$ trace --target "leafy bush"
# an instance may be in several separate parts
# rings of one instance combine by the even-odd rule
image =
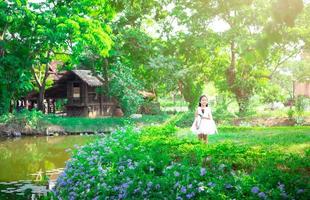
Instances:
[[[178,115],[174,122],[174,124],[178,127],[183,128],[187,127],[191,127],[194,120],[195,112],[196,111],[189,111],[184,113],[178,114]]]
[[[301,96],[297,97],[295,105],[295,109],[298,116],[302,116],[306,109],[306,108],[309,104],[309,99],[305,97]]]
[[[154,115],[159,114],[161,113],[160,106],[161,105],[157,102],[151,101],[146,101],[142,103],[140,108],[140,112],[143,114],[150,114]]]
[[[28,127],[28,128],[40,130],[44,127],[41,126],[44,124],[42,120],[44,116],[44,114],[40,111],[32,110],[30,111],[25,109],[19,112],[14,112],[13,114],[9,114],[4,117],[5,120],[4,121],[7,125],[18,130],[21,130]]]
[[[226,96],[228,95],[222,95],[217,98],[215,106],[213,110],[212,111],[213,117],[219,121],[228,121],[235,117],[237,116],[234,113],[230,112],[228,108],[231,103],[232,99]]]
[[[110,72],[111,73],[110,75],[111,79],[109,83],[109,87],[110,87],[109,91],[111,96],[116,97],[119,102],[121,107],[125,112],[126,115],[129,115],[133,113],[136,113],[139,107],[143,102],[143,98],[142,97],[138,92],[141,88],[140,84],[138,80],[132,76],[132,69],[128,67],[120,62],[115,63],[117,64],[112,65]]]
[[[296,99],[295,108],[296,116],[295,118],[296,124],[300,124],[299,125],[304,123],[305,119],[304,118],[304,113],[306,109],[306,108],[309,104],[309,99],[306,98],[302,96],[300,96]]]
[[[280,199],[284,198],[295,199],[306,199],[310,194],[307,188],[309,181],[307,174],[310,161],[308,156],[285,154],[274,151],[259,149],[245,145],[238,145],[226,142],[208,146],[196,140],[185,139],[178,139],[175,134],[176,130],[172,125],[160,127],[151,127],[141,130],[130,128],[120,130],[103,139],[97,141],[74,151],[72,157],[68,162],[64,171],[58,178],[53,194],[60,199],[268,199]]]
[[[289,109],[287,113],[288,117],[290,120],[294,120],[296,124],[300,125],[304,123],[305,119],[304,120],[304,116],[307,106],[309,106],[309,98],[304,97],[302,96],[298,96],[295,101],[294,106],[294,107]]]
[[[9,113],[1,115],[0,116],[0,124],[3,123],[4,124],[8,122],[13,116],[13,114]]]

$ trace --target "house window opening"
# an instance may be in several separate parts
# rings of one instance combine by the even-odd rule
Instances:
[[[73,98],[80,98],[80,87],[79,83],[73,83]]]

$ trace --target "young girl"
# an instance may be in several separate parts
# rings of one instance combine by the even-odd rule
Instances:
[[[208,135],[209,135],[217,133],[217,129],[214,121],[212,117],[211,109],[208,106],[208,100],[206,96],[204,95],[202,95],[199,100],[199,105],[197,110],[195,114],[195,119],[193,124],[191,128],[192,131],[198,135],[198,138],[202,140],[206,143],[208,143]]]

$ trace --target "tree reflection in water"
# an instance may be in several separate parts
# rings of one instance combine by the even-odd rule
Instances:
[[[73,149],[75,145],[83,145],[89,142],[94,140],[97,136],[58,136],[56,137],[35,137],[9,138],[0,138],[0,181],[5,182],[21,180],[28,180],[32,178],[30,175],[36,173],[40,171],[45,172],[48,170],[59,168],[63,168],[70,155],[66,149]]]

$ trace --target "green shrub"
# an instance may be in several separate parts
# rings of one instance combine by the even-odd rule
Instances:
[[[304,120],[304,115],[306,108],[309,104],[309,98],[303,97],[304,96],[299,96],[296,100],[295,105],[295,109],[296,115],[295,120],[296,124],[300,125],[304,123],[305,119]]]
[[[171,125],[159,127],[149,127],[142,130],[131,128],[123,128],[107,137],[73,151],[72,158],[68,161],[64,172],[59,176],[53,194],[60,199],[195,199],[281,199],[286,197],[290,199],[306,199],[310,194],[307,188],[309,182],[307,171],[310,162],[309,157],[297,155],[285,154],[275,151],[260,149],[245,145],[239,145],[226,142],[208,146],[196,140],[180,139],[176,138],[176,129]]]
[[[42,127],[45,123],[44,124],[42,118],[43,120],[44,115],[41,111],[33,110],[30,111],[26,109],[23,110],[19,112],[15,112],[11,114],[9,114],[5,117],[3,118],[5,119],[4,122],[9,126],[18,130],[21,130],[26,127],[33,129],[41,130],[44,127]]]
[[[142,103],[140,107],[140,112],[143,114],[148,114],[157,115],[161,113],[160,106],[159,102],[150,101],[146,101]]]
[[[182,113],[177,115],[177,117],[175,121],[174,120],[174,124],[178,127],[183,128],[187,127],[191,127],[193,123],[195,116],[195,111],[187,111],[189,112]]]
[[[119,61],[117,62],[111,66],[110,75],[112,77],[110,81],[109,82],[109,95],[116,98],[127,116],[131,114],[136,113],[139,107],[143,102],[142,96],[137,92],[142,89],[141,85],[139,80],[132,76],[132,69]]]

